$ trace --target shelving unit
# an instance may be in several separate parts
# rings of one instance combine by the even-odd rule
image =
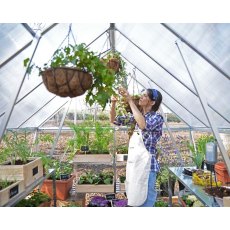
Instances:
[[[174,174],[177,178],[186,188],[187,189],[199,199],[205,206],[210,207],[216,207],[220,206],[218,204],[213,197],[210,196],[205,193],[202,186],[196,185],[192,182],[192,177],[187,175],[183,174],[184,167],[169,167],[169,169],[170,173]],[[169,191],[169,204],[172,205],[172,193],[173,192]],[[171,183],[170,178],[169,176],[169,183]],[[169,189],[171,189],[171,186],[169,186]]]

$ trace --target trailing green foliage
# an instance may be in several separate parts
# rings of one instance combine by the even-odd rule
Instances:
[[[24,60],[24,65],[27,69],[28,74],[30,74],[34,66],[39,70],[39,75],[41,75],[43,71],[50,68],[63,67],[71,67],[76,68],[82,71],[87,72],[93,76],[93,82],[92,86],[88,91],[86,95],[86,102],[91,106],[96,102],[104,109],[112,95],[116,95],[115,90],[123,77],[125,76],[123,67],[119,75],[115,75],[114,71],[108,68],[106,64],[99,58],[97,54],[92,51],[90,51],[86,44],[82,43],[81,44],[71,45],[66,46],[55,51],[51,60],[50,63],[45,63],[43,67],[39,67],[34,64],[32,66],[28,66],[29,60],[28,58]],[[124,60],[121,64],[124,65]]]

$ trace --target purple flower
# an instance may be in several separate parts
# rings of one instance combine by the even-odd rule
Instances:
[[[120,199],[122,200],[113,201],[114,207],[126,207],[127,205],[127,199]]]
[[[90,205],[95,206],[99,206],[101,202],[105,201],[106,200],[105,197],[98,196],[94,196],[94,198],[93,196],[90,202]]]

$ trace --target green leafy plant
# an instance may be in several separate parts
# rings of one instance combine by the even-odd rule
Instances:
[[[120,175],[119,178],[121,183],[124,183],[126,179],[126,176],[124,175]]]
[[[109,153],[109,149],[111,141],[113,137],[113,129],[111,128],[109,122],[108,124],[99,122],[92,122],[86,121],[78,124],[68,123],[69,127],[74,131],[74,137],[67,142],[67,147],[72,154],[76,154],[76,151],[81,151],[81,147],[84,146],[88,146],[90,154],[91,153]]]
[[[117,86],[121,85],[126,88],[127,88],[127,78],[128,74],[126,70],[126,63],[122,58],[120,52],[110,50],[112,51],[108,52],[106,56],[103,60],[104,63],[108,66],[109,66],[109,61],[112,59],[116,59],[119,64],[119,67],[117,71],[115,71],[115,85]]]
[[[16,204],[16,207],[37,207],[41,204],[45,202],[47,202],[51,201],[51,199],[47,194],[37,191],[35,191],[33,192],[26,197],[26,198],[21,200],[21,201]]]
[[[117,75],[111,70],[107,67],[105,63],[101,61],[97,54],[87,48],[86,44],[82,43],[81,44],[71,45],[66,46],[55,51],[51,60],[49,63],[45,63],[43,67],[39,67],[34,65],[28,68],[29,58],[24,60],[24,65],[27,69],[29,74],[30,74],[34,66],[39,70],[39,75],[41,75],[43,71],[50,68],[63,67],[71,67],[76,68],[82,71],[87,72],[93,76],[93,82],[92,86],[88,91],[86,97],[86,101],[90,106],[97,102],[104,109],[112,95],[116,95],[115,90],[117,84],[120,80],[117,79]],[[119,75],[122,77],[124,75]]]
[[[188,143],[188,147],[192,153],[192,155],[191,157],[194,163],[197,167],[199,169],[201,169],[202,163],[204,161],[206,152],[206,143],[211,142],[213,142],[215,140],[214,136],[210,135],[201,135],[196,141],[195,146],[192,145]]]
[[[112,184],[113,180],[113,172],[101,172],[97,174],[98,173],[94,173],[91,171],[89,171],[81,175],[79,179],[78,184]]]
[[[18,162],[21,162],[22,164],[27,163],[28,158],[33,156],[32,155],[31,147],[27,138],[27,132],[25,132],[19,135],[17,132],[12,131],[9,133],[4,135],[3,140],[4,145],[2,149],[0,151],[1,159],[1,163],[8,161],[11,163],[9,164],[15,165],[17,161]]]
[[[16,182],[15,181],[1,180],[0,181],[0,191],[6,188],[12,184]]]

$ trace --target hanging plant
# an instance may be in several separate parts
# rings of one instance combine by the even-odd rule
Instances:
[[[111,49],[111,51],[107,53],[106,57],[102,59],[102,62],[106,64],[108,68],[114,72],[116,77],[115,78],[115,82],[116,86],[121,86],[121,85],[126,88],[127,88],[127,77],[128,75],[126,69],[126,62],[122,59],[121,54],[117,51],[112,51]]]
[[[89,50],[84,43],[76,45],[72,45],[70,44],[62,48],[56,50],[50,62],[43,65],[43,67],[40,67],[33,65],[27,68],[27,72],[30,74],[34,66],[39,70],[39,75],[42,75],[43,81],[48,91],[53,93],[62,97],[75,97],[84,94],[87,89],[86,102],[91,106],[95,102],[99,104],[104,109],[111,96],[116,94],[115,91],[117,80],[114,72],[109,69],[94,52]],[[27,67],[29,62],[29,58],[24,60],[24,66]]]

